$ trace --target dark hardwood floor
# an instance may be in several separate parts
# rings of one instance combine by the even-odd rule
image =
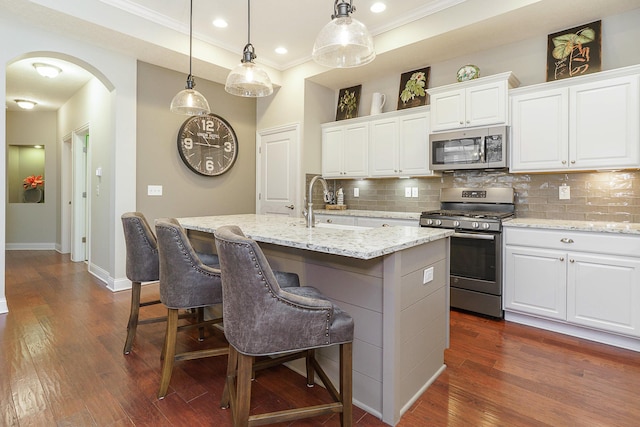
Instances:
[[[156,398],[160,377],[160,352],[164,333],[163,324],[140,325],[132,354],[123,356],[130,292],[112,293],[88,273],[84,263],[71,263],[68,256],[51,251],[8,251],[6,257],[6,291],[10,312],[0,316],[0,426],[230,426],[230,411],[221,410],[218,404],[223,385],[226,357],[178,362],[174,370],[168,396],[161,401]],[[455,312],[451,316],[451,347],[445,354],[447,369],[402,418],[398,426],[640,426],[640,354],[515,324],[495,321]],[[253,413],[296,405],[328,400],[322,387],[306,388],[302,377],[283,367],[259,373],[254,385]],[[356,408],[354,422],[358,426],[384,426],[376,417]],[[292,423],[296,426],[338,426],[336,415]],[[209,338],[202,344],[187,332],[178,336],[181,348],[197,348],[219,338]],[[143,288],[143,298],[157,297],[157,285]],[[151,309],[152,314],[162,314],[162,307]]]

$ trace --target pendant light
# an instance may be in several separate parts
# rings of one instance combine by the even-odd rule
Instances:
[[[250,0],[248,0],[248,41],[243,50],[243,56],[240,64],[233,68],[226,79],[225,89],[228,93],[239,96],[248,97],[259,97],[268,96],[273,93],[273,87],[270,79],[267,73],[253,62],[256,57],[254,48],[250,41]]]
[[[193,0],[190,0],[190,13],[189,56],[189,74],[187,78],[185,89],[176,94],[171,103],[170,110],[175,113],[192,116],[208,114],[210,111],[209,105],[205,97],[200,93],[193,89],[196,85],[193,79],[192,72],[192,41],[193,37],[192,32],[193,8]]]
[[[335,0],[334,7],[334,12],[329,23],[325,25],[316,38],[312,54],[313,59],[319,64],[334,68],[347,68],[361,66],[373,61],[376,55],[372,38],[364,24],[355,19],[351,18],[350,13],[355,11],[351,0]]]

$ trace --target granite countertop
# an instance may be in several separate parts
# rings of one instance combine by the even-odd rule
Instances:
[[[347,216],[351,216],[375,218],[398,219],[419,220],[421,213],[409,212],[377,211],[379,210],[357,210],[353,209],[335,210],[319,209],[314,211],[315,214]]]
[[[640,223],[605,222],[591,221],[581,221],[559,220],[546,219],[526,218],[515,218],[503,222],[503,227],[522,227],[580,231],[603,232],[625,234],[633,234],[640,235]]]
[[[392,227],[355,227],[325,224],[311,229],[306,228],[304,219],[272,215],[241,214],[237,215],[209,216],[184,218],[177,219],[185,229],[212,233],[217,228],[224,225],[238,225],[248,237],[260,242],[350,257],[362,259],[371,259],[450,236],[454,230],[402,226]]]

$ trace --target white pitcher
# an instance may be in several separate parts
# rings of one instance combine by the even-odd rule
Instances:
[[[386,98],[385,94],[379,93],[375,92],[377,93],[373,93],[372,98],[371,110],[370,114],[372,115],[379,114],[382,112],[382,108],[386,102]]]

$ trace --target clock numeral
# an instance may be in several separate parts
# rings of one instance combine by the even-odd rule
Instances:
[[[224,151],[227,152],[232,152],[233,150],[233,146],[231,142],[230,141],[226,141],[225,143],[224,141]]]
[[[213,120],[202,119],[202,129],[207,132],[213,132],[214,130],[214,124]]]
[[[193,140],[190,138],[184,138],[183,143],[184,148],[189,150],[193,149]]]
[[[214,163],[212,159],[207,159],[205,162],[205,167],[208,172],[213,172],[214,170]]]

